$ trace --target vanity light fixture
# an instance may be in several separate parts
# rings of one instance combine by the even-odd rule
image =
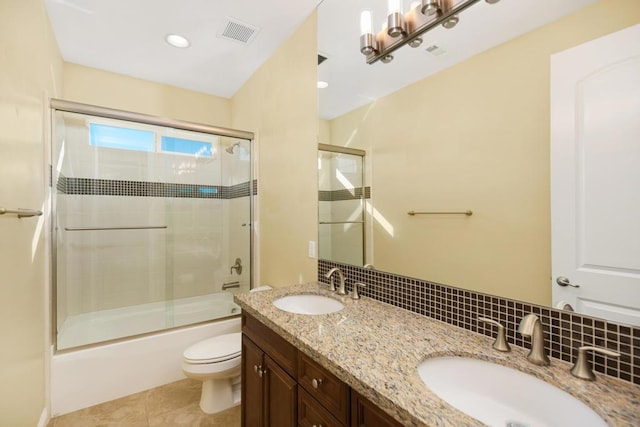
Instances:
[[[396,38],[402,35],[406,35],[406,31],[404,19],[404,16],[402,12],[402,0],[388,0],[387,30],[386,31],[389,36],[393,38]]]
[[[182,36],[175,34],[168,34],[165,38],[166,42],[172,46],[176,47],[177,48],[187,48],[191,45],[190,44],[189,40]]]
[[[390,63],[393,59],[393,52],[403,46],[408,45],[413,48],[419,47],[422,43],[422,35],[440,25],[448,29],[454,28],[459,22],[459,14],[466,9],[481,0],[422,0],[411,3],[410,10],[404,14],[402,10],[402,0],[388,0],[388,9],[386,19],[381,30],[374,34],[371,11],[365,10],[361,12],[360,21],[360,51],[366,58],[367,63],[372,64],[380,60],[384,63]],[[497,3],[501,0],[483,0],[489,4]]]
[[[450,29],[455,27],[459,21],[459,19],[457,16],[453,16],[449,18],[442,23],[442,26],[447,29]]]

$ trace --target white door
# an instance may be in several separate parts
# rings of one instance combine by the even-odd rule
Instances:
[[[553,55],[551,59],[551,152],[552,292],[554,307],[562,301],[572,305],[577,312],[640,326],[640,24]],[[557,282],[570,282],[570,286],[562,286]]]

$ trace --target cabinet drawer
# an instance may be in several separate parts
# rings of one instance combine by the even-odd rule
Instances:
[[[245,334],[267,354],[286,372],[295,379],[297,372],[297,349],[278,334],[266,326],[249,314],[243,313],[242,318],[242,332]]]
[[[321,404],[340,422],[347,426],[349,417],[349,387],[335,376],[317,363],[301,352],[298,352],[298,383],[316,400]]]
[[[345,425],[339,421],[321,405],[306,392],[300,388],[298,392],[298,427],[344,427]]]

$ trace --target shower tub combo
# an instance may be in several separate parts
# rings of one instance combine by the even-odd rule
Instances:
[[[249,290],[251,281],[252,208],[255,191],[252,172],[251,145],[253,133],[188,123],[52,99],[52,166],[54,189],[52,196],[53,318],[51,369],[51,413],[56,416],[185,378],[181,369],[183,350],[194,343],[213,336],[240,331],[240,309],[233,301],[233,292]]]

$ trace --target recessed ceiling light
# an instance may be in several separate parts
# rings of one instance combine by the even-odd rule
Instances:
[[[319,89],[323,89],[328,87],[329,86],[328,82],[324,81],[318,81],[317,84],[317,88]]]
[[[190,42],[185,37],[175,34],[170,34],[166,36],[166,42],[175,47],[180,48],[186,48],[190,46]]]

